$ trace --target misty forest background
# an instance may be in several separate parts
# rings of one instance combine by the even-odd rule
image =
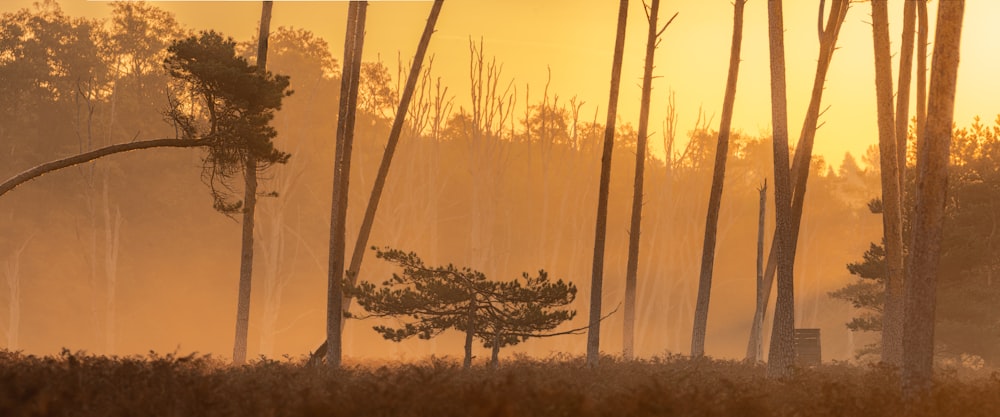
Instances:
[[[0,327],[7,349],[47,354],[66,348],[118,355],[160,351],[225,353],[231,349],[240,248],[240,224],[212,208],[212,197],[202,178],[203,149],[169,149],[122,154],[44,176],[0,198],[0,306]],[[369,243],[417,252],[431,265],[452,263],[480,270],[493,279],[507,280],[540,269],[580,287],[574,309],[586,312],[603,127],[598,121],[606,111],[593,103],[549,93],[546,85],[520,85],[489,54],[489,41],[470,40],[468,63],[434,63],[424,69]],[[172,89],[162,65],[169,43],[191,32],[154,5],[127,7],[114,3],[103,21],[65,16],[55,1],[46,1],[34,9],[3,13],[0,26],[0,177],[5,179],[40,163],[114,143],[176,136],[164,115]],[[315,349],[325,330],[326,264],[340,67],[326,41],[298,28],[280,27],[271,32],[268,70],[290,76],[293,91],[274,120],[277,147],[292,154],[290,162],[264,172],[259,191],[278,195],[258,200],[249,355],[298,356]],[[652,123],[668,154],[647,158],[642,255],[639,261],[636,355],[688,353],[717,128],[712,112],[671,108],[667,119]],[[881,237],[881,219],[868,205],[880,192],[875,132],[868,153],[830,161],[814,156],[796,258],[795,327],[822,328],[824,359],[849,359],[878,338],[870,332],[852,332],[845,324],[866,313],[828,293],[855,284],[871,285],[848,271]],[[994,366],[1000,358],[1000,344],[976,341],[999,331],[989,294],[995,293],[996,199],[1000,199],[1000,127],[978,122],[956,133],[938,312],[942,354],[962,358],[971,354]],[[758,189],[773,173],[769,132],[737,132],[732,139],[721,211],[706,353],[714,357],[743,358],[754,309]],[[383,57],[387,62],[363,63],[350,201],[367,201],[398,100],[407,58]],[[609,310],[623,301],[636,135],[632,119],[619,122],[611,182],[604,304]],[[375,322],[347,321],[344,353],[351,359],[383,359],[462,354],[459,332],[427,341],[386,342],[370,328]],[[534,340],[503,351],[547,355],[554,352],[583,353],[584,335]],[[440,79],[434,65],[470,65],[470,74],[481,74],[487,94],[470,93],[467,80]],[[390,277],[395,267],[370,255],[359,273],[362,280],[379,282]],[[621,314],[605,321],[603,351],[621,352]],[[359,228],[363,204],[349,205],[348,243]],[[675,128],[678,118],[698,119],[697,129],[681,133]],[[768,197],[767,243],[773,231],[773,198]],[[253,57],[256,39],[240,40],[245,55]],[[673,100],[665,87],[654,91],[654,100]],[[564,327],[586,326],[584,313]],[[553,77],[572,68],[552,68]]]

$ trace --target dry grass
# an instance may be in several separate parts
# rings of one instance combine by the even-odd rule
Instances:
[[[608,357],[598,368],[585,368],[582,358],[563,356],[541,360],[522,357],[509,360],[496,372],[479,366],[466,373],[456,362],[432,358],[419,363],[379,365],[353,365],[337,371],[310,368],[295,360],[262,360],[236,368],[207,356],[149,355],[145,357],[112,358],[67,352],[55,357],[38,357],[0,350],[0,416],[494,416],[901,416],[901,400],[895,388],[896,371],[885,367],[836,364],[798,371],[793,378],[778,381],[765,379],[763,367],[732,362],[669,357],[628,363]],[[953,371],[940,371],[931,399],[915,414],[923,416],[1000,416],[1000,373],[983,372],[963,376]]]

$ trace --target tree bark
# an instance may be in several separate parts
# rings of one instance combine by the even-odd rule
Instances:
[[[48,173],[69,167],[88,162],[110,155],[137,150],[164,147],[185,148],[211,146],[207,140],[166,138],[162,139],[155,139],[111,145],[91,151],[38,165],[12,177],[0,184],[0,197],[24,183]]]
[[[658,32],[657,20],[659,9],[659,0],[652,0],[649,9],[647,41],[640,108],[640,114],[637,141],[634,182],[625,284],[624,322],[623,331],[623,356],[625,360],[632,360],[634,356],[634,351],[638,257],[641,227],[644,173],[647,146],[649,111],[652,85],[653,60],[657,44]]]
[[[778,289],[768,367],[768,375],[772,377],[782,377],[790,374],[794,361],[794,318],[793,267],[794,255],[792,247],[791,190],[789,167],[787,111],[783,31],[782,0],[768,0],[768,7],[770,68],[773,138],[776,220],[777,227]]]
[[[895,130],[897,146],[897,161],[900,189],[900,202],[905,201],[905,183],[906,153],[909,130],[909,120],[910,88],[913,70],[913,64],[914,46],[916,31],[915,25],[916,21],[916,1],[906,1],[904,5],[902,37],[901,41],[899,71],[897,85]]]
[[[713,176],[707,212],[698,292],[695,310],[691,350],[691,355],[695,357],[703,356],[707,327],[711,287],[713,273],[719,214],[724,183],[731,125],[739,70],[745,0],[735,0],[734,5],[734,18],[729,67],[719,132]]]
[[[916,47],[917,51],[916,56],[917,63],[916,76],[917,81],[916,96],[916,135],[918,144],[923,133],[926,120],[927,92],[927,52],[929,32],[928,23],[927,0],[917,0],[916,4],[917,8],[918,23]]]
[[[257,162],[253,153],[248,151],[244,167],[245,189],[242,228],[242,237],[241,262],[238,291],[237,314],[234,346],[233,363],[239,365],[245,363],[247,350],[251,288],[254,250],[254,242],[253,238],[257,191]],[[272,1],[268,0],[262,2],[261,20],[259,30],[257,60],[257,72],[266,73],[267,45],[271,15],[273,5]]]
[[[811,160],[813,146],[818,124],[822,96],[826,77],[836,46],[836,42],[849,5],[847,0],[836,0],[832,3],[826,27],[820,35],[820,51],[810,100],[790,171],[794,174],[791,178],[792,198],[792,239],[791,248],[793,253],[797,246],[797,239],[802,213]],[[762,337],[764,319],[777,267],[777,247],[778,233],[775,232],[765,268],[762,294],[763,300],[759,303],[752,322],[751,339]]]
[[[764,238],[766,206],[766,193],[767,185],[766,178],[763,185],[759,190],[759,206],[756,271],[756,311],[761,311],[767,300],[762,298],[763,290],[763,268]],[[763,339],[761,333],[752,334],[748,347],[746,357],[746,362],[757,363],[762,361],[763,345]],[[763,316],[755,316],[754,319],[753,327],[758,328],[762,328]]]
[[[357,284],[358,276],[379,204],[394,154],[398,144],[409,108],[420,73],[422,64],[444,0],[435,0],[419,43],[395,117],[368,203],[358,236],[352,254],[351,261],[347,270],[347,281],[352,286]],[[352,300],[351,296],[345,296],[343,302],[343,312],[349,311]],[[315,352],[326,352],[326,341],[323,341]],[[345,324],[341,323],[341,333]]]
[[[611,164],[617,113],[617,109],[626,26],[628,6],[628,0],[620,0],[615,47],[612,70],[608,112],[605,127],[598,200],[592,273],[589,323],[587,341],[587,364],[592,367],[598,365],[600,353],[600,330],[604,259]]]
[[[901,358],[901,320],[902,306],[899,302],[902,294],[902,276],[903,272],[901,206],[897,147],[893,103],[892,79],[887,0],[871,0],[875,72],[876,96],[881,171],[883,231],[886,244],[887,275],[885,293],[885,307],[883,315],[882,346],[882,362],[898,365]]]
[[[905,400],[912,403],[929,395],[933,370],[934,334],[937,279],[947,186],[949,155],[951,140],[960,46],[965,0],[939,2],[929,94],[929,102],[925,136],[918,143],[916,203],[913,221],[913,235],[909,279],[904,283],[905,311],[903,342],[902,392]]]
[[[359,81],[366,17],[367,1],[350,2],[344,51],[344,68],[342,79],[337,131],[337,137],[331,211],[331,222],[328,281],[327,336],[327,348],[326,353],[327,365],[332,368],[340,368],[342,356],[342,338],[344,262],[346,242],[346,221],[351,158]]]

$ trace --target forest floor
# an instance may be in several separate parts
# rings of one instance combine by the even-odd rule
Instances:
[[[567,356],[538,359],[519,357],[503,362],[497,371],[479,365],[465,372],[457,361],[434,358],[415,363],[348,365],[338,371],[306,366],[302,360],[258,360],[246,366],[232,366],[209,356],[148,355],[143,357],[105,357],[65,351],[59,356],[40,357],[0,350],[0,416],[507,416],[901,416],[903,408],[897,385],[898,372],[890,367],[837,363],[796,371],[794,376],[781,380],[766,379],[763,365],[675,356],[630,362],[608,357],[596,368],[586,367],[582,358]],[[1000,416],[1000,373],[993,371],[966,371],[939,369],[931,396],[913,416]]]

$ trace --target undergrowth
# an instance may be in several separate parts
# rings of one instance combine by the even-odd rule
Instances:
[[[465,372],[457,362],[433,357],[417,363],[350,364],[338,370],[305,366],[304,361],[286,358],[282,361],[261,359],[244,366],[232,366],[206,355],[156,355],[129,357],[106,357],[64,351],[58,356],[39,357],[0,350],[0,416],[478,416],[900,416],[903,408],[897,386],[898,370],[888,367],[837,363],[796,371],[793,377],[780,380],[766,379],[764,366],[737,362],[672,356],[640,361],[625,361],[608,357],[596,368],[587,368],[582,358],[562,355],[544,359],[516,357],[495,370],[480,366]],[[914,414],[921,416],[1000,416],[1000,374],[985,372],[967,375],[952,371],[938,371],[932,395]]]

